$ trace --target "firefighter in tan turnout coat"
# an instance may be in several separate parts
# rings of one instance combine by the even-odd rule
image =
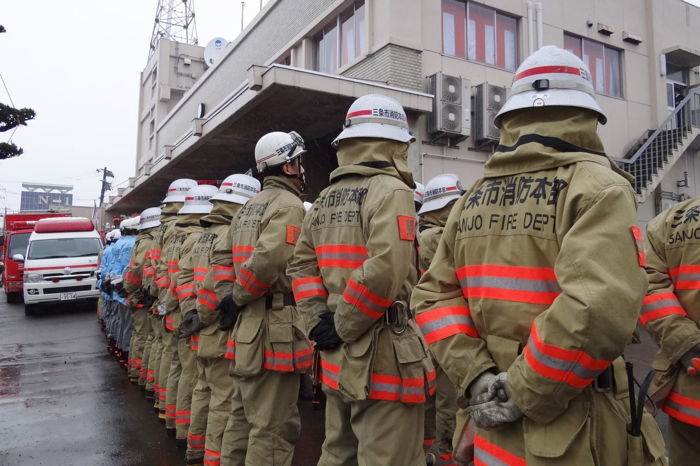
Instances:
[[[305,152],[303,140],[297,133],[272,132],[265,135],[256,143],[255,158],[258,172],[264,176],[262,191],[240,210],[231,226],[232,263],[236,279],[231,294],[224,296],[219,304],[221,328],[232,328],[228,354],[234,379],[234,389],[231,411],[222,442],[221,463],[225,465],[290,465],[300,430],[300,419],[296,403],[299,389],[300,374],[311,366],[311,347],[304,334],[285,271],[296,245],[305,211],[299,195],[304,190],[304,171],[300,158]]]
[[[484,176],[453,207],[434,259],[411,297],[418,323],[437,360],[457,387],[460,401],[477,426],[474,441],[474,464],[545,465],[634,465],[663,463],[664,447],[657,425],[648,413],[630,420],[628,384],[621,355],[626,344],[631,341],[647,283],[639,257],[641,246],[635,212],[635,196],[630,184],[605,154],[595,127],[606,119],[595,100],[589,72],[583,62],[569,52],[547,45],[528,57],[517,70],[510,95],[495,121],[501,129],[500,144],[486,165]]]
[[[142,287],[143,281],[144,265],[153,246],[153,233],[160,224],[161,209],[157,206],[143,210],[140,217],[139,234],[133,249],[130,262],[124,273],[124,289],[127,294],[127,308],[132,312],[133,330],[130,345],[129,380],[137,383],[145,366],[144,349],[150,329],[150,322],[148,313],[151,303],[150,294],[145,293]]]
[[[178,280],[178,293],[183,320],[180,326],[180,338],[191,338],[192,350],[196,351],[196,383],[192,394],[191,421],[187,435],[187,464],[203,464],[207,466],[215,466],[220,464],[221,441],[230,411],[230,401],[233,390],[233,379],[229,373],[229,362],[224,357],[228,332],[219,329],[218,298],[212,297],[213,291],[205,286],[208,277],[210,285],[217,282],[233,285],[234,268],[229,261],[228,265],[212,265],[212,253],[220,248],[221,243],[228,243],[230,224],[238,209],[260,191],[260,183],[248,175],[236,174],[228,177],[222,182],[219,192],[210,199],[214,209],[200,220],[203,230],[196,240],[190,252],[181,261],[181,270]],[[230,246],[227,251],[230,257]]]
[[[428,269],[437,249],[444,227],[453,205],[463,193],[463,189],[456,174],[441,174],[429,180],[424,189],[424,202],[418,212],[419,266],[422,272]],[[426,404],[425,437],[428,443],[435,440],[431,446],[424,444],[433,457],[433,463],[439,465],[452,465],[452,440],[455,428],[457,405],[457,395],[454,385],[438,365],[436,371],[437,390],[434,399]]]
[[[653,364],[657,373],[653,398],[661,404],[665,413],[670,416],[669,433],[670,465],[694,465],[700,463],[700,198],[696,197],[676,205],[661,214],[650,222],[647,227],[646,267],[649,286],[639,319],[661,348]]]
[[[179,282],[182,269],[181,260],[189,254],[202,229],[200,218],[211,211],[212,205],[208,200],[218,191],[216,187],[209,185],[199,185],[190,189],[186,195],[184,205],[179,211],[171,236],[167,239],[162,261],[167,265],[167,279],[168,287],[163,299],[165,336],[164,341],[169,342],[172,353],[169,366],[166,397],[166,428],[175,427],[177,440],[185,441],[190,422],[190,405],[196,370],[195,355],[185,338],[180,338],[179,329],[183,316],[180,307],[180,293],[193,283]],[[165,370],[164,362],[160,367]]]
[[[320,378],[327,396],[325,434],[320,465],[348,465],[352,464],[417,466],[426,462],[421,447],[423,439],[423,407],[427,393],[434,390],[435,373],[418,330],[405,302],[417,277],[415,234],[416,228],[413,194],[414,183],[407,162],[408,145],[414,140],[409,132],[404,110],[396,100],[380,95],[366,95],[356,100],[349,109],[344,129],[336,140],[339,167],[330,174],[331,185],[321,193],[308,213],[289,273],[296,301],[311,329],[309,335],[320,354]]]

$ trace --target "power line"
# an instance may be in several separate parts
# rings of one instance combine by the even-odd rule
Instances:
[[[8,89],[3,77],[1,73],[0,74],[0,80],[1,80],[5,90],[11,103],[14,108],[15,106],[15,105]]]

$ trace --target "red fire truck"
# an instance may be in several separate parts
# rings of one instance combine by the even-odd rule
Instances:
[[[36,221],[43,218],[58,217],[67,217],[71,215],[70,213],[21,213],[19,214],[8,214],[5,218],[5,227],[3,239],[1,247],[4,264],[4,269],[2,273],[2,280],[8,303],[18,302],[21,301],[23,294],[23,264],[13,260],[13,255],[18,254],[25,255],[29,237],[33,230]]]

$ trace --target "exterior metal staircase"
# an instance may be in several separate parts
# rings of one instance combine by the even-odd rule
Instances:
[[[700,136],[700,89],[695,88],[690,90],[688,94],[656,130],[651,130],[622,158],[616,160],[620,167],[635,177],[634,187],[639,203],[643,203],[659,184],[667,171]]]

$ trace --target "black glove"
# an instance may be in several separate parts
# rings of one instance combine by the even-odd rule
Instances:
[[[203,327],[197,311],[193,309],[186,313],[181,324],[179,328],[179,338],[186,338],[195,334]]]
[[[115,284],[113,288],[117,293],[120,297],[125,298],[127,297],[127,293],[124,289],[123,282],[117,282],[119,283]]]
[[[320,316],[320,322],[310,331],[310,337],[315,343],[315,348],[319,350],[328,350],[338,348],[344,341],[338,336],[334,322],[334,314],[331,312],[326,312]]]
[[[240,313],[239,306],[235,302],[231,293],[221,300],[217,308],[220,312],[219,321],[219,330],[228,330],[234,327]]]

